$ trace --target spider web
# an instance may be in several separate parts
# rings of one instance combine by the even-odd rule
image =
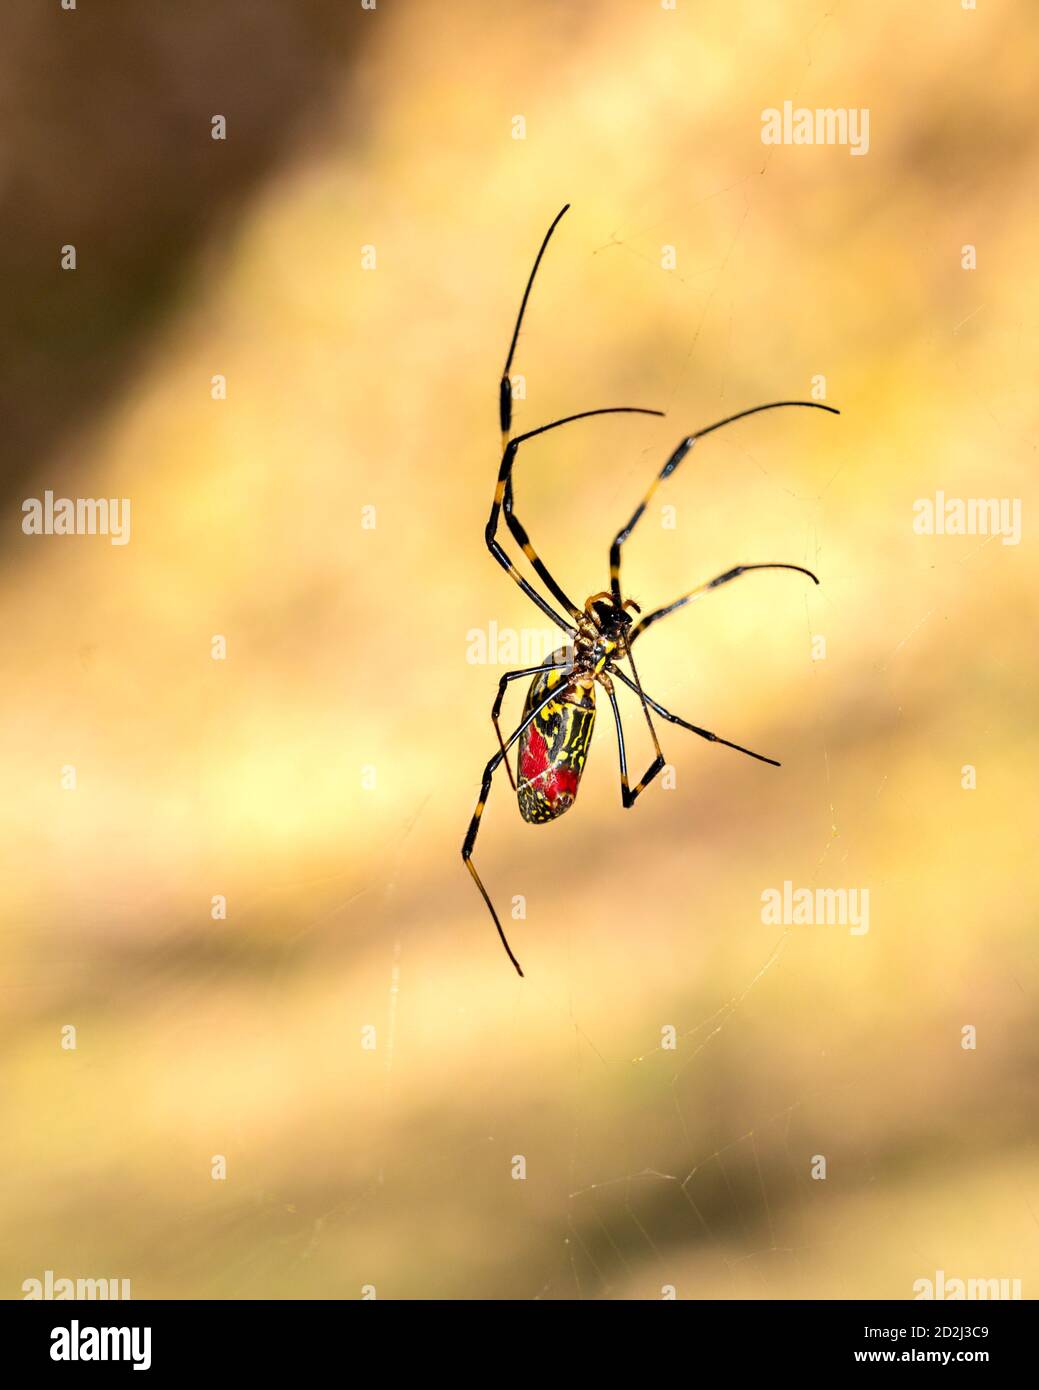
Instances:
[[[168,1234],[173,1252],[158,1263],[157,1281],[190,1265],[178,1224],[198,1221],[197,1286],[244,1295],[355,1297],[369,1283],[384,1297],[660,1298],[671,1287],[679,1298],[811,1293],[822,1269],[827,1289],[863,1294],[850,1263],[845,1206],[819,1214],[821,1189],[808,1170],[854,1101],[853,1071],[814,1062],[769,1091],[770,1004],[797,986],[800,927],[766,930],[746,962],[703,971],[696,987],[672,996],[666,1010],[676,1032],[672,1049],[640,1015],[638,1045],[618,1049],[578,992],[579,962],[555,998],[528,981],[510,1010],[494,996],[495,1027],[458,1044],[453,1029],[466,1027],[469,958],[459,959],[433,978],[418,962],[443,949],[445,908],[435,896],[456,891],[467,905],[466,931],[492,933],[456,857],[464,820],[444,843],[429,807],[471,808],[468,781],[458,801],[440,766],[430,775],[404,769],[381,851],[358,891],[356,869],[281,882],[235,904],[235,924],[286,929],[257,932],[238,960],[242,975],[274,986],[257,1012],[275,1035],[289,1016],[307,1062],[328,1069],[312,1104],[320,1119],[275,1117],[268,1135],[243,1106],[252,1151],[235,1173],[248,1172],[245,1203],[214,1223],[212,1195],[187,1199],[155,1240],[146,1225],[129,1237],[136,1259]],[[853,797],[841,761],[826,665],[808,656],[825,592],[804,600],[807,701],[797,716],[820,762],[809,798],[823,831],[806,835],[809,887],[846,881],[851,817],[901,792],[886,768],[871,769]],[[768,147],[756,169],[695,199],[680,198],[651,223],[612,237],[589,254],[650,259],[641,249],[660,227],[691,222],[694,209],[713,199],[741,196],[726,243],[696,286],[696,310],[660,403],[672,410],[685,395],[706,323],[719,313],[775,151]],[[170,988],[169,1012],[188,1037],[195,989],[225,990],[225,971],[189,934],[187,952],[157,950],[152,968]],[[306,1009],[332,997],[341,1013],[346,1051],[356,1054],[356,1024],[376,1024],[379,1042],[367,1074],[329,1072],[334,1027],[310,1037]],[[927,593],[908,601],[873,672],[890,678],[946,614]],[[806,506],[805,564],[822,570],[822,501],[853,456],[845,451],[818,493],[798,494],[735,438],[733,445],[769,482]],[[556,1100],[543,1131],[563,1157],[545,1182],[533,1154],[528,1182],[513,1181],[508,1164],[536,1128],[543,1090]],[[852,1136],[844,1192],[866,1194],[884,1159]],[[77,891],[84,933],[107,920],[110,900]],[[458,1082],[451,1069],[495,1041],[499,1074],[473,1066]],[[304,1161],[279,1166],[278,1146],[298,1134],[311,1142]],[[564,1039],[539,1076],[528,1050],[547,1036]],[[959,552],[953,565],[991,559],[992,536]],[[400,719],[414,725],[414,686],[399,685]],[[135,899],[142,917],[161,913],[165,889]],[[838,953],[829,977],[839,991],[853,951]],[[211,1146],[242,1139],[233,1111]],[[891,688],[878,697],[896,726],[903,713]],[[818,1031],[824,1057],[838,1032],[824,1016]],[[812,63],[812,41],[832,10],[805,35],[805,75]],[[427,837],[436,842],[414,871],[410,852]],[[282,995],[296,988],[299,1014],[281,1015]],[[454,864],[432,886],[422,877],[430,864]],[[350,846],[336,845],[324,863],[349,863]],[[282,1094],[311,1085],[301,1066]],[[613,744],[612,724],[602,718],[595,741]],[[389,696],[371,682],[358,706]],[[492,805],[504,816],[509,793],[499,784]],[[695,282],[682,268],[672,282],[691,292]],[[936,1267],[942,1257],[921,1251],[920,1270]],[[954,335],[971,323],[981,306],[957,318]],[[242,1067],[244,1090],[263,1062]],[[185,983],[188,954],[197,962],[197,979]],[[37,959],[41,978],[55,968],[45,953]],[[112,1210],[120,1210],[125,1196],[113,1181]],[[669,691],[652,683],[653,693],[671,707]],[[108,971],[104,989],[117,988],[119,971]],[[665,890],[678,904],[681,879]],[[637,970],[637,942],[624,958]],[[796,103],[805,76],[788,88]],[[534,1074],[515,1080],[514,1062]]]
[[[399,901],[408,848],[435,788],[428,788],[401,831],[392,869],[380,891],[374,888],[387,951],[380,1022],[387,1141],[371,1162],[370,1182],[320,1213],[293,1241],[295,1267],[319,1258],[332,1238],[348,1231],[351,1223],[417,1190],[410,1227],[416,1247],[444,1212],[467,1209],[467,1192],[493,1167],[501,1189],[489,1206],[470,1205],[487,1253],[450,1287],[456,1295],[475,1297],[579,1298],[651,1297],[673,1286],[678,1296],[787,1296],[811,1289],[813,1270],[826,1267],[829,1288],[861,1295],[842,1258],[847,1246],[840,1219],[818,1221],[818,1186],[809,1176],[809,1158],[827,1145],[817,1137],[808,1112],[815,1106],[838,1117],[853,1084],[842,1075],[778,1100],[751,1093],[739,1118],[703,1101],[718,1076],[722,1087],[741,1046],[753,1059],[762,1039],[754,1029],[754,1005],[772,985],[782,986],[799,928],[787,927],[769,942],[731,990],[708,979],[704,992],[719,996],[706,1008],[678,1007],[673,1050],[647,1035],[644,1046],[628,1059],[611,1056],[571,996],[566,1024],[572,1034],[572,1098],[566,1120],[567,1178],[542,1224],[550,1229],[528,1260],[502,1215],[509,1207],[507,1156],[524,1142],[509,1134],[510,1104],[486,1102],[486,1113],[495,1117],[482,1134],[478,1101],[465,1134],[446,1134],[438,1127],[418,1158],[405,1135],[414,1115],[397,1093],[400,1074],[410,1063],[398,1047],[398,1032],[422,984],[409,970],[410,925]],[[803,721],[813,728],[823,771],[817,793],[826,821],[810,887],[836,879],[848,861],[840,790],[828,738],[823,666],[808,655],[815,629],[807,596],[804,602],[808,686],[816,693]],[[753,213],[754,190],[773,157],[767,150],[761,169],[710,193],[713,198],[743,189],[745,200],[729,242],[713,270],[665,405],[674,405],[693,366],[696,348]],[[595,1095],[603,1077],[617,1078],[641,1106],[622,1144],[603,1145],[594,1131]],[[875,669],[882,676],[926,631],[938,608],[923,601]],[[652,227],[612,238],[593,253],[642,254],[637,245]],[[875,1181],[874,1155],[860,1151],[854,1175],[862,1191]],[[803,562],[815,569],[822,549],[818,524],[809,525]],[[410,1292],[431,1297],[437,1282],[417,1256],[419,1268]],[[838,462],[818,493],[797,499],[818,508],[847,463]],[[888,772],[880,769],[871,801],[894,794]],[[751,457],[775,488],[793,491]],[[608,720],[595,739],[613,739]],[[688,213],[689,204],[668,214],[671,221]],[[921,1269],[938,1262],[922,1253]],[[635,1119],[652,1120],[641,1133]],[[666,689],[653,692],[670,705]],[[389,1279],[387,1297],[399,1291]]]
[[[803,1212],[812,1190],[803,1149],[795,1155],[791,1149],[791,1127],[804,1103],[803,1098],[772,1111],[716,1146],[704,1141],[694,1114],[696,1103],[687,1082],[698,1067],[711,1065],[711,1051],[738,1022],[745,1005],[767,976],[778,970],[796,927],[785,927],[747,980],[708,1015],[681,1027],[671,1049],[659,1042],[631,1059],[631,1067],[652,1067],[660,1078],[685,1150],[698,1156],[692,1164],[671,1172],[655,1166],[649,1153],[644,1167],[596,1181],[576,1184],[568,1194],[565,1260],[534,1297],[608,1298],[637,1290],[642,1297],[683,1296],[673,1251],[675,1244],[713,1249],[716,1273],[711,1296],[786,1296],[801,1276],[803,1261],[820,1253],[802,1232]],[[825,789],[830,831],[818,855],[813,889],[840,839],[825,729],[817,713],[815,724],[826,775]],[[768,1149],[772,1184],[781,1186],[787,1199],[775,1206],[762,1163],[762,1149]],[[580,1124],[575,1120],[571,1172],[575,1184],[581,1163]],[[810,651],[814,625],[805,599],[806,651]],[[667,1239],[654,1238],[649,1227],[663,1223]],[[808,657],[813,686],[819,678],[818,664]],[[575,1037],[584,1036],[575,1018]],[[717,272],[720,280],[729,256]]]
[[[666,1117],[674,1137],[664,1145],[647,1140],[640,1162],[613,1175],[586,1181],[582,1176],[587,1166],[595,1167],[597,1148],[584,1134],[581,1099],[574,1101],[565,1220],[555,1263],[526,1295],[533,1298],[661,1297],[660,1290],[675,1286],[683,1297],[682,1280],[675,1272],[692,1250],[708,1250],[713,1294],[774,1295],[795,1288],[806,1264],[828,1254],[807,1232],[803,1214],[812,1189],[801,1135],[795,1152],[793,1132],[805,1104],[804,1095],[782,1106],[764,1106],[750,1124],[739,1124],[717,1144],[697,1117],[696,1082],[714,1065],[719,1045],[736,1029],[759,988],[780,969],[795,929],[788,927],[775,938],[743,983],[706,1015],[680,1023],[674,1051],[657,1042],[626,1062],[606,1059],[570,1005],[578,1073],[589,1067],[648,1071],[658,1089],[657,1118]],[[816,880],[840,850],[839,814],[832,783],[830,754],[817,695],[814,721],[826,777],[822,791],[827,809],[827,834],[816,859]],[[388,1074],[393,1066],[393,1039],[401,985],[401,937],[395,937],[387,989]],[[492,1136],[439,1154],[437,1160],[462,1174],[503,1141]],[[678,1149],[694,1157],[680,1167],[660,1164],[657,1154]],[[926,622],[928,614],[892,648],[892,659]],[[806,652],[810,651],[814,624],[805,599]],[[813,532],[807,564],[819,555],[820,545]],[[813,685],[819,680],[819,665],[806,655]],[[817,497],[806,499],[818,503],[840,471],[838,467]],[[715,290],[729,261],[728,254],[717,270]],[[871,1180],[869,1156],[863,1158],[863,1178]],[[612,738],[612,728],[600,728],[596,739]],[[880,796],[888,779],[882,775],[875,793]],[[833,1231],[829,1242],[839,1245],[839,1232]]]
[[[847,1246],[839,1218],[821,1226],[808,1162],[824,1145],[803,1120],[813,1105],[838,1115],[853,1083],[825,1081],[782,1103],[751,1096],[749,1120],[705,1114],[702,1088],[731,1064],[722,1050],[729,1044],[754,1050],[761,1036],[743,1025],[761,991],[780,976],[799,927],[787,927],[775,935],[734,990],[722,991],[711,1009],[677,1020],[674,1049],[652,1041],[625,1061],[605,1055],[571,999],[569,1021],[574,1047],[574,1098],[569,1119],[569,1162],[558,1232],[547,1240],[540,1273],[518,1290],[504,1258],[469,1284],[453,1285],[448,1296],[547,1299],[584,1299],[686,1297],[811,1297],[814,1273],[825,1269],[828,1288],[850,1297],[862,1294],[841,1258]],[[458,1194],[492,1166],[502,1174],[511,1145],[502,1131],[436,1138],[419,1162],[401,1138],[409,1123],[407,1105],[397,1094],[399,1026],[418,982],[407,975],[411,926],[399,900],[413,837],[423,834],[423,818],[436,787],[419,794],[397,838],[390,875],[364,895],[379,919],[387,952],[379,1026],[386,1137],[372,1159],[369,1181],[317,1213],[287,1241],[289,1273],[331,1258],[330,1241],[352,1244],[356,1222],[363,1227],[414,1186],[420,1167],[434,1175],[412,1226],[418,1243],[425,1221],[436,1224],[439,1206],[458,1207]],[[653,1120],[652,1132],[628,1138],[623,1146],[635,1160],[596,1176],[603,1146],[587,1131],[586,1110],[595,1075],[614,1076],[638,1072],[644,1110]],[[813,883],[832,882],[848,859],[841,832],[842,815],[827,735],[822,665],[809,655],[817,626],[804,598],[805,656],[815,707],[801,712],[817,738],[823,773],[818,794],[826,811],[826,833],[817,853]],[[937,609],[921,604],[921,611],[895,639],[877,669],[882,674],[925,632]],[[859,1151],[855,1171],[862,1191],[875,1181],[874,1157]],[[816,524],[810,525],[803,561],[814,568],[822,551]],[[426,1273],[418,1274],[410,1296],[437,1296]],[[259,1289],[270,1270],[254,1267],[241,1277]],[[393,1279],[372,1275],[381,1295],[396,1296]],[[872,800],[890,793],[888,773],[879,773]],[[325,925],[351,906],[356,894],[319,919]],[[819,494],[801,500],[818,504],[841,470],[837,467]],[[922,1270],[937,1264],[929,1252],[921,1257]],[[958,561],[964,563],[983,549],[978,545]],[[493,1242],[494,1216],[490,1217],[486,1237]],[[613,736],[608,726],[596,738]]]

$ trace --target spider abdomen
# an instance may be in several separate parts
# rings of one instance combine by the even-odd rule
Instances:
[[[574,804],[584,768],[595,720],[595,683],[574,676],[573,672],[554,670],[538,675],[530,685],[524,707],[524,719],[557,686],[560,699],[550,701],[533,719],[520,738],[517,762],[517,790],[520,813],[525,822],[536,824],[556,819]]]

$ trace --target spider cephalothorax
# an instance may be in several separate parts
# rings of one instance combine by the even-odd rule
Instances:
[[[839,413],[835,408],[815,402],[784,400],[746,409],[682,438],[625,526],[614,537],[609,554],[610,590],[593,594],[579,610],[541,560],[514,511],[513,470],[519,447],[530,439],[571,422],[602,414],[629,413],[661,415],[660,411],[624,406],[580,412],[512,437],[511,366],[527,302],[545,247],[569,204],[556,217],[543,240],[524,292],[498,393],[503,454],[484,539],[492,555],[543,613],[567,634],[569,643],[539,665],[503,674],[491,712],[500,747],[484,768],[479,799],[462,847],[462,857],[491,914],[506,951],[520,976],[523,972],[509,946],[496,911],[472,861],[473,849],[495,769],[504,763],[525,821],[536,824],[556,819],[573,805],[585,766],[595,719],[595,686],[601,684],[609,699],[617,733],[622,804],[629,809],[665,764],[650,712],[701,737],[776,766],[780,764],[673,715],[644,691],[638,676],[631,648],[651,625],[692,601],[752,570],[783,569],[798,571],[818,583],[817,577],[801,565],[773,562],[736,565],[633,623],[629,608],[642,615],[635,601],[621,597],[621,551],[660,483],[670,477],[697,440],[737,420],[775,408],[797,406]],[[655,748],[655,758],[634,789],[629,785],[623,727],[613,677],[637,695]],[[509,682],[531,676],[520,724],[506,743],[497,721]],[[516,568],[497,538],[501,518],[551,597],[546,599]],[[507,751],[518,742],[517,779],[513,779]],[[570,616],[564,619],[553,605],[553,601]],[[630,677],[619,665],[622,660],[630,669]]]
[[[626,600],[618,606],[609,592],[602,592],[587,598],[583,613],[577,623],[577,633],[574,641],[575,659],[577,664],[596,673],[602,671],[608,660],[614,659],[625,650],[632,619],[626,609],[631,608],[638,612],[642,611],[633,600]]]

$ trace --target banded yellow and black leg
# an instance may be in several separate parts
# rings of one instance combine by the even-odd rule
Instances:
[[[572,637],[576,634],[576,627],[561,617],[552,607],[517,570],[506,552],[496,538],[497,522],[506,483],[499,481],[496,490],[490,518],[485,529],[485,541],[492,556],[497,561],[524,593],[551,621]],[[506,450],[506,457],[512,448],[511,443]]]
[[[503,757],[506,751],[506,746],[502,738],[499,722],[499,716],[508,684],[517,679],[534,675],[553,670],[565,669],[569,663],[565,661],[553,661],[541,665],[505,673],[499,681],[498,692],[492,707],[491,717]],[[505,756],[505,764],[512,790],[516,791],[517,787],[508,758]]]
[[[508,514],[516,534],[540,577],[560,604],[579,622],[583,615],[554,579],[533,550],[524,530],[512,512],[513,497],[511,487],[512,473],[519,447],[533,438],[564,425],[580,420],[608,414],[631,413],[660,416],[664,412],[634,407],[616,407],[586,411],[551,422],[509,440],[504,450],[489,516],[485,529],[485,542],[492,555],[521,589],[550,619],[571,636],[576,632],[574,624],[562,618],[519,572],[497,539],[498,524],[508,490]]]
[[[631,648],[631,644],[629,640],[625,643],[627,660],[631,666],[634,683],[632,687],[639,695],[644,715],[659,761],[663,765],[662,753],[658,737],[649,712],[649,703],[644,695]],[[611,669],[617,670],[617,675],[623,675],[614,664]]]
[[[572,617],[579,621],[582,615],[554,578],[535,550],[524,527],[514,513],[513,481],[511,475],[507,481],[503,501],[503,512],[507,527],[533,568],[547,588],[561,605],[568,610]]]
[[[709,581],[698,586],[671,603],[649,613],[638,621],[629,633],[629,642],[633,643],[645,630],[656,622],[681,608],[690,602],[724,585],[746,573],[757,570],[790,570],[806,575],[817,585],[821,582],[811,570],[795,564],[776,562],[764,562],[733,567]]]
[[[622,802],[625,809],[631,808],[641,793],[666,765],[658,743],[656,757],[634,789],[630,787],[628,778],[626,752],[623,727],[615,692],[610,678],[601,673],[596,677],[606,690],[614,716],[617,737],[622,795]],[[633,683],[625,681],[635,689]]]
[[[733,749],[753,758],[777,767],[781,765],[777,760],[758,754],[747,748],[724,739],[710,731],[695,725],[673,714],[644,692],[619,669],[614,668],[614,672],[620,680],[642,698],[661,718],[696,734],[706,740]]]
[[[558,699],[558,692],[553,688],[535,707],[531,709],[503,747],[489,760],[483,772],[479,797],[474,813],[469,824],[461,852],[463,860],[489,910],[506,953],[519,975],[523,975],[522,969],[511,949],[497,913],[472,860],[472,856],[482,817],[490,791],[494,772],[501,763],[507,760],[508,751],[542,710],[551,702]]]
[[[620,574],[621,548],[644,513],[658,486],[673,473],[698,440],[723,427],[755,414],[780,408],[793,407],[814,408],[837,414],[841,413],[836,408],[817,402],[791,400],[768,403],[736,413],[699,430],[681,441],[671,455],[658,475],[653,481],[628,522],[615,536],[609,554],[611,590],[617,603],[621,602]]]
[[[507,445],[511,433],[512,415],[512,390],[510,374],[520,331],[531,291],[543,256],[556,227],[570,207],[569,202],[559,211],[546,232],[534,261],[522,298],[499,386],[499,411],[503,451]]]

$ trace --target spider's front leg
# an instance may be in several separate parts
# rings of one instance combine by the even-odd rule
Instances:
[[[807,575],[817,586],[820,580],[812,571],[800,565],[778,562],[765,562],[734,566],[705,583],[699,585],[674,601],[643,616],[632,629],[628,639],[633,643],[650,626],[691,602],[747,573],[765,570],[788,570]]]
[[[499,519],[505,514],[508,527],[544,584],[556,600],[571,616],[574,622],[580,622],[583,614],[553,577],[530,543],[528,535],[513,512],[512,474],[518,451],[523,444],[541,435],[570,423],[603,415],[624,414],[662,415],[660,411],[635,407],[614,407],[585,411],[550,422],[509,440],[503,453],[489,516],[485,528],[485,543],[491,554],[520,588],[552,621],[572,638],[577,633],[574,624],[560,616],[548,601],[519,573],[497,538]]]

